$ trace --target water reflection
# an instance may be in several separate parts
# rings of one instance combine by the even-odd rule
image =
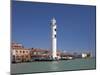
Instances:
[[[55,71],[59,69],[59,62],[57,61],[52,61],[49,65],[51,70]]]

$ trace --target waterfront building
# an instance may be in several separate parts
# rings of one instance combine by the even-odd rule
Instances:
[[[23,48],[25,47],[21,44],[17,43],[12,43],[11,46],[11,52],[12,60],[11,58],[12,62],[26,62],[31,60],[30,54],[30,50],[27,48]]]
[[[30,51],[31,49],[30,53],[32,61],[37,60],[52,60],[52,51],[50,50],[41,49],[37,48],[31,48]],[[57,52],[57,56],[60,60],[61,57],[60,56],[61,54],[60,53],[62,52],[58,51]]]
[[[65,52],[60,51],[62,50],[56,50],[56,57],[57,58],[53,59],[52,58],[53,55],[52,50],[43,49],[37,48],[31,48],[27,49],[29,48],[23,48],[25,47],[21,44],[17,43],[12,43],[11,46],[11,54],[12,62],[20,62],[35,61],[46,61],[59,59],[60,60],[67,60],[71,59],[76,58],[76,56],[72,54]],[[86,53],[82,53],[81,57],[84,58],[85,58],[90,56],[89,52],[88,54]]]
[[[62,60],[69,60],[74,58],[74,56],[72,54],[68,53],[63,53],[63,51],[60,55],[60,56]]]
[[[87,58],[91,57],[91,54],[89,53],[82,53],[82,58]]]
[[[31,48],[30,55],[31,55],[31,59],[32,61],[37,60],[49,60],[50,58],[50,52],[47,50],[45,50],[37,48]]]

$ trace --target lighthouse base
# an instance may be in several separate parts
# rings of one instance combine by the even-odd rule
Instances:
[[[52,57],[52,60],[55,61],[60,60],[60,58],[58,57]]]

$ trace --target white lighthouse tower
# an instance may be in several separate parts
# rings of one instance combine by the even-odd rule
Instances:
[[[57,28],[56,30],[57,26],[56,23],[56,19],[53,17],[51,21],[51,45],[52,55],[52,59],[55,60],[57,59]]]

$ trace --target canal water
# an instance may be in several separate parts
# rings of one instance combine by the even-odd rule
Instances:
[[[87,69],[85,70],[91,69],[95,69],[96,67],[96,62],[95,58],[90,58],[88,59],[79,59],[67,60],[53,61],[49,61],[43,62],[45,61],[39,62],[41,61],[37,62],[33,62],[23,63],[11,64],[11,73],[15,73],[13,74],[18,73],[16,74],[21,73],[32,73],[41,72],[45,72],[60,71],[66,71],[79,70],[83,70]]]

